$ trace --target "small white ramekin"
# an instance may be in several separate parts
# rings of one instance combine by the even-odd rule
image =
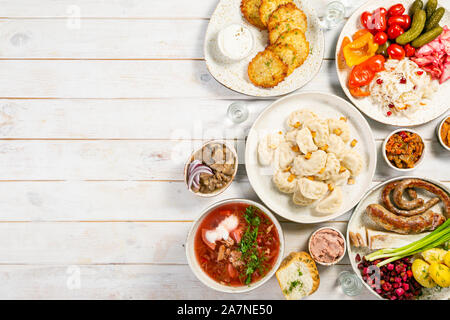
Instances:
[[[346,247],[347,247],[345,238],[341,232],[335,228],[331,227],[322,227],[313,232],[310,237],[308,241],[308,247],[309,253],[313,259],[317,264],[325,266],[329,266],[337,264],[338,262],[342,260],[346,253]],[[336,260],[330,263],[328,263],[322,262],[317,260],[312,253],[311,248],[311,240],[314,235],[321,230],[325,230],[323,229],[329,229],[337,232],[343,240],[344,242],[344,251],[342,255]]]
[[[436,133],[439,141],[442,147],[448,151],[450,151],[450,147],[446,145],[442,139],[440,134],[442,126],[448,117],[449,119],[450,115],[446,115],[440,122],[438,126],[436,128]]]
[[[420,134],[417,132],[411,129],[407,128],[403,128],[395,130],[394,131],[390,133],[384,141],[382,145],[382,154],[385,161],[388,166],[394,170],[401,172],[406,172],[415,170],[423,161],[425,157],[426,150],[426,146],[424,141]],[[401,131],[405,131],[417,134],[421,139],[424,145],[424,146],[421,157],[419,159],[415,164],[416,165],[412,168],[398,168],[393,165],[388,159],[386,153],[386,146],[388,141],[392,135]]]

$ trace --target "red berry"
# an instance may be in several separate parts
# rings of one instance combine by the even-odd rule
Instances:
[[[402,84],[406,84],[407,81],[406,78],[402,77],[400,80],[401,85]]]
[[[376,80],[376,83],[380,85],[383,83],[383,80],[379,78]]]
[[[419,70],[421,71],[417,71],[416,74],[420,76],[421,75],[425,72],[423,71]]]
[[[399,297],[403,295],[405,292],[403,288],[399,288],[395,290],[395,292]]]
[[[408,291],[410,287],[409,288],[409,284],[405,283],[404,282],[402,286],[405,291]]]
[[[387,116],[391,116],[392,114],[391,110],[390,112],[389,110],[387,113]]]
[[[356,263],[357,262],[360,262],[361,260],[361,258],[359,254],[357,254],[355,258]]]
[[[387,265],[387,269],[391,271],[394,269],[394,265],[390,263]],[[390,104],[389,106],[390,108],[392,104]]]

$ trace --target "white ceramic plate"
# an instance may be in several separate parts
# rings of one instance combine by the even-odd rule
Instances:
[[[245,159],[246,170],[251,185],[262,201],[272,210],[284,218],[301,223],[315,223],[329,220],[337,217],[348,211],[354,207],[369,187],[373,178],[376,166],[376,147],[372,132],[365,118],[347,101],[337,96],[318,92],[306,92],[289,95],[276,101],[268,107],[264,111],[255,121],[250,131],[246,142]],[[259,137],[270,132],[286,131],[284,124],[291,111],[306,108],[313,110],[320,118],[338,118],[342,116],[347,117],[351,132],[351,139],[356,139],[358,142],[355,148],[362,156],[365,164],[361,174],[357,176],[355,184],[343,186],[344,200],[340,210],[330,215],[320,215],[311,207],[304,207],[296,205],[292,202],[292,196],[279,192],[272,182],[272,168],[259,165],[257,157],[257,148]]]
[[[408,11],[414,0],[384,0],[382,1],[369,1],[363,5],[353,13],[344,26],[339,37],[336,48],[336,67],[339,80],[344,92],[351,101],[356,106],[369,117],[382,123],[397,126],[413,126],[422,124],[430,121],[438,117],[449,109],[448,102],[450,99],[450,81],[447,81],[439,86],[438,91],[434,93],[432,99],[428,105],[414,113],[410,118],[396,115],[387,116],[381,106],[372,103],[370,97],[358,99],[354,98],[350,93],[347,86],[348,76],[350,68],[340,70],[337,56],[340,50],[342,41],[345,36],[351,37],[357,30],[362,28],[360,21],[361,14],[365,11],[372,11],[382,6],[387,9],[394,4],[402,3]],[[438,5],[446,8],[446,12],[440,23],[441,26],[448,25],[450,28],[450,0],[439,0]]]
[[[283,81],[273,88],[260,88],[251,83],[248,77],[247,68],[249,63],[257,53],[264,50],[268,43],[268,34],[267,30],[260,30],[247,22],[241,13],[240,6],[242,0],[221,0],[214,12],[211,18],[207,29],[204,46],[204,54],[207,67],[212,76],[218,81],[230,89],[247,95],[264,97],[277,96],[289,93],[303,86],[313,78],[319,70],[323,59],[324,51],[324,37],[319,25],[319,20],[314,10],[308,4],[306,0],[300,1],[294,0],[294,3],[305,12],[308,20],[308,29],[306,33],[306,37],[310,47],[310,53],[304,64],[297,69]],[[255,44],[248,57],[240,61],[232,63],[224,62],[219,53],[216,40],[218,32],[229,25],[235,23],[242,24],[248,27],[254,36]]]
[[[392,181],[401,180],[409,178],[418,178],[432,183],[436,185],[450,193],[446,186],[437,181],[427,178],[412,176],[403,176],[391,179],[390,179],[377,185],[368,191],[361,200],[354,210],[350,220],[349,221],[346,235],[347,243],[347,250],[352,267],[354,271],[367,288],[376,296],[381,299],[383,298],[370,288],[370,287],[362,278],[360,270],[357,268],[357,264],[354,257],[359,253],[361,257],[369,253],[368,249],[361,249],[352,247],[349,237],[349,231],[355,231],[360,230],[366,226],[372,227],[376,229],[377,227],[371,223],[367,218],[366,220],[364,213],[367,206],[373,203],[380,203],[381,195],[384,186]],[[444,299],[442,300],[450,299],[450,288],[443,289],[436,293],[425,290],[423,299]],[[418,195],[428,201],[430,197],[420,190],[418,190]],[[436,211],[437,209],[432,209]]]

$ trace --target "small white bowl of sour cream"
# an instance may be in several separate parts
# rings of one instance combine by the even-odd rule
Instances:
[[[243,25],[239,24],[231,24],[219,31],[218,35],[217,42],[220,53],[226,58],[232,61],[237,61],[241,60],[245,58],[249,55],[253,48],[254,44],[254,40],[253,35],[249,28]]]

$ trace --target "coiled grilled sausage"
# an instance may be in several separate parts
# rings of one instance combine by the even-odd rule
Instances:
[[[436,195],[439,199],[443,201],[444,205],[444,213],[447,218],[450,218],[450,197],[446,191],[435,185],[429,182],[419,179],[404,179],[398,183],[394,189],[393,196],[394,202],[397,202],[402,196],[405,189],[411,188],[415,187],[424,189]]]
[[[419,233],[430,230],[434,230],[446,220],[442,215],[429,210],[422,214],[409,217],[405,217],[399,216],[391,212],[379,204],[370,204],[366,209],[366,213],[371,220],[386,230],[402,234]]]
[[[398,209],[395,205],[399,206],[394,197],[395,206],[391,201],[390,196],[391,191],[396,188],[400,181],[395,181],[386,185],[382,192],[381,198],[383,203],[388,210],[396,214],[407,217],[417,215],[423,213],[432,207],[439,202],[439,198],[433,198],[428,201],[423,205],[423,199],[417,199],[417,194],[414,190],[410,188],[406,189],[410,197],[414,200],[422,200],[420,201],[414,202],[414,206],[410,200],[410,207],[414,209],[406,210]]]

